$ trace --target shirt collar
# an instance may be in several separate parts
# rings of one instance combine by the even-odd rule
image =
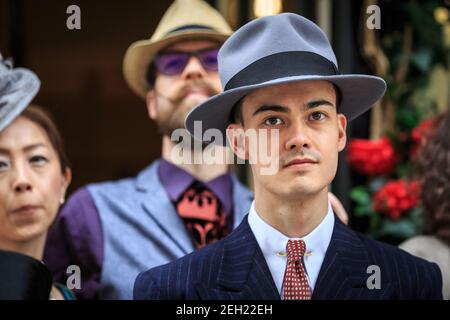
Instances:
[[[254,200],[249,211],[249,224],[259,231],[254,235],[265,257],[272,255],[286,252],[286,247],[288,240],[304,240],[306,245],[306,251],[309,252],[324,255],[330,243],[334,225],[334,215],[329,202],[328,203],[328,210],[326,215],[319,225],[307,235],[301,238],[289,238],[263,220],[255,210]]]
[[[164,159],[161,159],[158,170],[159,178],[163,186],[172,202],[178,201],[181,196],[192,184],[198,180],[185,170]],[[230,171],[227,171],[226,173],[207,182],[200,182],[217,196],[221,202],[227,214],[231,213],[232,207],[232,179]]]
[[[191,174],[179,167],[161,158],[159,165],[158,172],[159,178],[164,188],[168,194],[172,202],[178,201],[181,195],[185,192],[188,187],[194,183],[195,179]]]

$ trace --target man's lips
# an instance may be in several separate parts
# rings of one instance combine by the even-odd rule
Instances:
[[[191,90],[187,91],[184,95],[184,98],[191,95],[201,95],[209,97],[210,95],[207,91],[201,90]]]
[[[294,159],[290,161],[285,165],[284,164],[284,168],[296,166],[301,166],[308,165],[317,164],[318,162],[312,159],[308,158],[300,158],[298,159]]]

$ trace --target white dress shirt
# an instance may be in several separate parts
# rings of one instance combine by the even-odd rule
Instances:
[[[281,297],[283,297],[283,284],[284,276],[287,265],[286,247],[288,240],[303,240],[306,245],[306,253],[304,259],[304,263],[310,287],[313,292],[315,284],[329,244],[331,240],[335,218],[329,202],[328,205],[328,211],[325,217],[319,225],[311,232],[303,238],[289,238],[274,228],[262,219],[256,211],[255,206],[253,201],[249,212],[248,221],[251,229],[261,249],[273,278],[275,284]]]

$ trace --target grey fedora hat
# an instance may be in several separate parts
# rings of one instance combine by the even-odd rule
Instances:
[[[224,44],[219,52],[219,71],[222,85],[224,91],[201,104],[191,111],[186,118],[185,127],[196,139],[202,140],[203,132],[212,128],[220,130],[225,135],[226,129],[230,122],[230,113],[234,105],[245,96],[254,90],[274,85],[307,80],[323,80],[332,82],[341,90],[341,98],[340,110],[350,121],[366,111],[383,96],[386,89],[386,82],[381,78],[369,75],[355,74],[348,74],[344,75],[339,73],[336,58],[328,39],[322,30],[310,20],[293,13],[283,13],[278,15],[259,18],[248,23],[236,31]],[[194,121],[201,121],[202,130],[194,130]]]
[[[0,132],[11,123],[30,103],[37,93],[40,87],[40,82],[38,78],[34,73],[27,69],[21,68],[12,69],[12,64],[5,60],[4,61],[0,53]]]

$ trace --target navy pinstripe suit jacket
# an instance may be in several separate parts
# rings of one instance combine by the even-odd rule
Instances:
[[[137,277],[134,288],[134,299],[217,300],[232,300],[237,299],[272,300],[281,299],[272,278],[264,257],[251,230],[246,216],[240,226],[228,236],[215,243],[170,263],[142,273]],[[352,230],[336,219],[331,241],[325,256],[313,293],[312,299],[442,299],[442,278],[440,270],[437,265],[411,255],[393,246],[372,240]],[[366,270],[371,265],[379,265],[381,277],[381,288],[369,290],[367,286],[367,280],[372,274]]]

